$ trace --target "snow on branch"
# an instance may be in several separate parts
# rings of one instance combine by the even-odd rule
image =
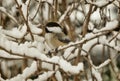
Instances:
[[[44,31],[36,26],[39,26],[37,25],[32,24],[29,20],[28,24],[32,33],[35,34],[39,35]]]
[[[64,70],[66,73],[71,74],[79,74],[79,73],[84,71],[84,67],[83,63],[78,63],[78,65],[77,66],[73,66],[65,60],[61,59],[59,62],[60,68]]]
[[[27,27],[25,23],[21,28],[22,29],[14,28],[11,30],[6,30],[2,29],[1,31],[6,35],[14,38],[19,39],[23,38],[27,32]]]
[[[54,63],[60,65],[58,66],[66,72],[68,72],[72,74],[77,74],[81,71],[83,71],[83,64],[81,63],[78,64],[78,66],[73,66],[68,62],[57,56],[55,56],[51,58],[48,57],[44,54],[40,52],[39,51],[38,49],[31,47],[29,47],[30,43],[25,42],[27,43],[23,44],[18,45],[17,43],[10,41],[9,41],[3,37],[1,36],[0,42],[0,46],[1,48],[9,53],[13,54],[14,55],[21,56],[25,57],[24,56],[31,58],[33,58],[34,60],[34,58],[47,62],[53,63],[54,65]],[[68,68],[69,66],[69,70]],[[73,70],[74,68],[74,72]]]
[[[47,59],[48,58],[44,55],[46,54],[41,54],[38,49],[37,49],[33,47],[28,47],[32,44],[31,43],[25,42],[24,44],[20,44],[20,46],[18,43],[11,41],[7,40],[4,36],[3,38],[1,34],[0,45],[0,47],[6,51],[10,53],[10,52],[15,55],[22,56],[26,56],[34,58],[37,58],[43,60]]]
[[[46,72],[42,73],[44,74],[39,75],[37,79],[33,80],[34,81],[47,81],[47,79],[51,77],[54,73],[54,71],[50,71]]]
[[[27,78],[33,74],[37,71],[37,62],[33,61],[33,62],[30,67],[25,68],[22,74],[20,74],[10,79],[4,80],[7,81],[25,81],[26,79]]]
[[[8,12],[7,11],[4,7],[0,7],[0,12],[2,12],[12,19],[16,24],[19,24],[15,18]]]
[[[102,77],[99,71],[93,68],[92,69],[92,74],[96,79],[98,81],[102,81]]]
[[[15,0],[17,4],[17,5],[20,9],[20,11],[25,21],[26,19],[27,21],[28,15],[28,8],[30,0],[27,0],[26,3],[24,3],[20,0]],[[21,7],[20,8],[20,6],[21,6]]]
[[[86,1],[90,4],[92,4],[100,8],[104,7],[110,4],[116,0],[98,0],[95,2],[93,2],[89,0]]]
[[[66,17],[73,11],[70,11],[74,8],[74,4],[70,5],[72,6],[69,6],[62,16],[59,18],[59,22],[58,23],[64,22],[62,21],[67,18],[64,17]]]
[[[9,59],[13,60],[12,59],[18,60],[19,59],[24,59],[22,57],[18,56],[12,55],[8,53],[3,50],[0,50],[0,58],[6,59],[10,60]]]
[[[86,34],[84,38],[82,38],[82,40],[74,42],[75,43],[71,42],[68,44],[63,46],[59,46],[58,51],[65,49],[70,47],[75,46],[79,44],[81,44],[89,41],[95,38],[106,34],[110,32],[109,31],[105,32],[101,32],[97,33],[93,34],[95,33],[90,33]]]
[[[111,31],[116,28],[117,28],[119,23],[118,20],[112,20],[114,21],[107,22],[105,27],[103,27],[99,30],[94,30],[93,32],[95,33],[107,31]]]
[[[96,67],[94,68],[99,69],[100,69],[109,64],[111,61],[112,60],[108,59],[107,60],[103,62],[103,63]]]
[[[108,70],[107,65],[112,65],[113,61],[117,66],[117,55],[112,57],[107,55],[113,50],[118,53],[120,50],[119,41],[119,36],[120,31],[116,30],[119,26],[119,4],[115,8],[114,2],[116,5],[120,1],[110,0],[98,0],[94,1],[90,0],[12,0],[14,1],[8,0],[2,0],[0,2],[2,6],[0,9],[1,14],[0,15],[0,73],[0,81],[57,81],[78,81],[93,80],[100,81],[104,80],[104,74],[106,75],[102,69]],[[58,39],[67,38],[62,35],[63,31],[60,31],[59,36],[57,36],[56,32],[47,32],[45,27],[48,22],[58,22],[62,28],[67,28],[67,31],[64,31],[71,42],[67,42],[62,46],[55,47],[55,49],[50,48],[51,40],[55,45],[54,40],[55,37],[57,41],[64,42]],[[50,39],[49,45],[45,36],[49,33],[55,35]],[[110,79],[113,73],[117,74],[117,70],[114,71],[115,66],[116,65],[112,66],[111,76],[107,75]],[[14,24],[8,20],[10,19],[16,23]],[[99,14],[100,19],[95,15]],[[93,14],[96,16],[92,17],[92,15]],[[84,28],[88,26],[90,28]],[[71,13],[75,11],[72,15]],[[99,20],[101,22],[96,22]],[[103,72],[103,76],[101,75]],[[106,57],[102,58],[99,57]],[[12,63],[17,62],[14,64]],[[114,78],[118,79],[117,77]],[[82,22],[81,20],[82,17]],[[99,61],[100,58],[100,63]]]
[[[58,81],[63,81],[62,75],[60,71],[57,71],[55,75],[57,80]]]

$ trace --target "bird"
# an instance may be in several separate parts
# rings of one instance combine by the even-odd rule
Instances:
[[[45,26],[45,38],[46,42],[51,49],[55,49],[59,47],[59,46],[63,46],[69,43],[70,41],[71,40],[67,37],[67,33],[66,29],[65,29],[60,26],[61,25],[56,22],[48,22]]]

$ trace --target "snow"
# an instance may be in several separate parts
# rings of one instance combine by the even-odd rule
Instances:
[[[89,41],[84,44],[83,45],[82,49],[84,49],[86,52],[84,52],[83,50],[81,53],[81,55],[85,55],[86,57],[87,53],[85,53],[88,52],[89,54],[89,51],[93,45],[97,44],[98,43],[98,39],[96,38],[94,39],[93,39]]]
[[[116,3],[112,4],[111,4],[107,6],[107,12],[105,11],[108,18],[109,16],[111,20],[113,20],[118,19],[118,15],[115,15],[119,12],[116,10],[116,6],[114,4]],[[114,0],[114,2],[115,2],[115,1]]]
[[[102,7],[109,3],[109,1],[105,0],[98,0],[95,2],[87,1],[90,3],[95,5],[99,7]]]
[[[64,20],[66,16],[69,12],[74,6],[72,5],[70,6],[68,6],[66,11],[64,13],[59,19],[59,23],[60,23]]]
[[[43,0],[41,1],[46,1],[51,4],[53,4],[53,0]]]
[[[103,45],[107,43],[108,43],[107,39],[105,35],[101,36],[99,38],[99,43],[103,44]]]
[[[115,47],[115,41],[111,41],[109,44],[109,42],[105,44],[111,45],[109,46],[114,47]]]
[[[100,9],[98,9],[92,13],[90,18],[91,20],[91,22],[92,20],[94,24],[95,23],[99,24],[101,22]]]
[[[8,53],[3,50],[0,50],[0,57],[5,58],[12,59],[17,58],[18,59],[23,57],[21,57],[12,55]]]
[[[25,68],[22,74],[18,74],[18,75],[10,79],[5,80],[7,81],[25,81],[25,79],[31,75],[36,71],[37,71],[37,62],[33,61],[33,62],[30,67]]]
[[[70,53],[66,58],[68,60],[75,58],[79,53],[79,49],[77,49],[79,48],[75,49],[74,53]]]
[[[7,15],[9,17],[16,23],[18,24],[17,20],[9,13],[7,11],[4,7],[0,7],[0,11]]]
[[[11,74],[12,74],[10,70],[11,69],[8,69],[6,61],[1,61],[1,68],[3,75],[4,75],[8,78],[10,78]]]
[[[115,31],[112,32],[114,36],[117,35],[117,37],[115,37],[120,40],[120,33]],[[118,33],[119,33],[119,34]],[[118,34],[118,35],[117,35]]]
[[[43,14],[44,21],[45,19],[47,21],[49,17],[49,12],[50,14],[49,10],[49,6],[46,2],[45,4],[42,12]]]
[[[60,57],[59,56],[55,56],[50,59],[47,59],[49,63],[50,62],[57,64],[59,63]]]
[[[1,77],[1,73],[0,75],[0,81],[6,81],[2,78]]]
[[[2,6],[7,7],[9,7],[15,4],[14,1],[10,0],[4,0],[1,2]]]
[[[23,38],[24,36],[27,32],[27,26],[24,24],[21,28],[21,30],[17,29],[19,28],[14,28],[11,30],[4,30],[3,28],[3,33],[8,36],[13,37],[19,39]]]
[[[111,61],[112,60],[108,59],[107,60],[103,62],[103,63],[96,67],[94,68],[99,69],[100,69],[109,64]]]
[[[120,51],[120,46],[115,46],[114,49],[117,49],[115,50]]]
[[[106,28],[101,29],[104,30],[108,30],[113,29],[117,27],[119,22],[116,20],[112,20],[114,21],[109,22],[108,21],[105,27]]]
[[[101,72],[99,72],[95,69],[92,67],[92,74],[97,80],[98,81],[102,81],[102,77],[100,73]]]
[[[84,67],[83,64],[84,63],[78,63],[78,65],[77,66],[73,66],[68,62],[65,60],[61,59],[59,62],[60,68],[64,70],[66,73],[73,74],[78,74],[82,71],[83,71],[84,68],[82,67]]]
[[[23,15],[25,19],[26,21],[27,19],[28,15],[27,11],[28,13],[28,8],[27,10],[28,6],[29,0],[26,1],[26,3],[23,3],[22,0],[17,0],[17,1],[20,7],[21,4],[22,7],[21,8]]]
[[[10,51],[14,54],[16,54],[22,56],[20,55],[24,56],[22,55],[28,56],[33,58],[37,58],[42,60],[46,60],[47,58],[47,56],[39,51],[39,50],[33,47],[28,48],[27,44],[28,46],[27,41],[25,44],[21,44],[19,47],[18,43],[14,42],[8,40],[3,37],[1,37],[0,42],[0,47],[4,48],[8,51]],[[8,42],[7,45],[6,44],[5,46],[6,42]]]
[[[36,35],[32,35],[34,36],[34,39],[35,41],[43,43],[45,41],[44,37]],[[27,34],[25,37],[26,40],[28,41],[32,41],[30,34]]]
[[[33,81],[45,81],[54,74],[54,71],[49,71],[47,72],[42,73],[44,74],[39,75],[39,77]]]
[[[19,27],[13,27],[11,25],[11,23],[9,23],[12,28],[13,29],[10,29],[6,30],[6,26],[4,30],[3,28],[5,27],[0,26],[0,58],[5,59],[3,58],[10,59],[24,59],[25,57],[33,61],[30,67],[26,67],[21,74],[18,73],[17,75],[10,79],[6,79],[5,81],[45,81],[53,77],[50,77],[54,75],[57,80],[58,81],[63,81],[63,75],[61,71],[65,72],[67,76],[72,75],[81,74],[82,71],[84,71],[84,63],[80,62],[76,65],[72,65],[73,61],[70,59],[74,59],[79,53],[80,48],[76,47],[81,44],[82,44],[82,48],[81,55],[87,55],[92,47],[93,46],[97,44],[99,40],[101,47],[104,45],[111,47],[115,50],[120,51],[120,49],[119,42],[117,46],[116,46],[115,42],[116,38],[109,43],[108,43],[107,39],[105,35],[107,30],[108,31],[113,32],[113,31],[117,26],[118,28],[119,21],[114,17],[109,21],[107,21],[105,26],[98,30],[94,30],[94,32],[85,34],[85,37],[77,38],[80,39],[79,41],[71,42],[67,45],[58,47],[58,50],[62,50],[62,54],[56,53],[51,56],[49,55],[48,51],[50,50],[48,45],[46,44],[44,36],[42,35],[44,32],[42,28],[40,28],[40,23],[38,26],[38,22],[43,24],[50,20],[51,16],[51,15],[48,14],[53,12],[52,11],[48,9],[52,9],[54,13],[54,9],[55,9],[54,5],[48,5],[48,3],[53,4],[53,0],[38,0],[33,2],[32,4],[32,0],[31,1],[30,6],[28,11],[27,8],[30,0],[25,1],[25,3],[22,2],[22,0],[17,0],[17,1],[21,7],[22,13],[28,26],[30,29],[31,33],[34,38],[34,41],[32,41],[31,36],[28,29],[28,31],[27,32],[27,27],[23,19],[22,22],[20,20]],[[80,9],[77,8],[77,4],[79,3],[75,2],[75,6],[73,1],[71,6],[69,3],[73,0],[70,0],[70,2],[66,4],[66,10],[62,13],[60,9],[58,9],[60,13],[58,21],[58,23],[63,24],[68,30],[70,29],[67,22],[63,22],[66,17],[70,15],[71,23],[72,24],[76,24],[76,23],[79,25],[83,24],[80,22],[84,22],[84,19],[89,10],[89,4],[84,3],[84,0],[80,1]],[[107,17],[109,16],[112,17],[111,15],[117,15],[114,13],[110,12],[110,14],[106,13],[104,13],[104,10],[107,12],[108,9],[105,9],[109,8],[111,12],[113,6],[110,7],[110,3],[109,5],[108,3],[112,0],[96,0],[96,2],[90,2],[90,0],[88,1],[98,7],[99,7],[95,12],[91,13],[91,16],[90,21],[88,27],[89,30],[93,30],[96,26],[102,26],[101,21],[100,13],[101,7],[105,6],[107,4],[108,4],[103,10],[104,15]],[[102,77],[103,78],[98,70],[104,67],[112,61],[112,59],[108,59],[102,63],[98,66],[94,66],[91,59],[88,59],[92,65],[91,68],[92,75],[98,80],[96,81],[102,81]],[[16,3],[11,3],[15,1],[8,1],[8,3],[13,4],[12,8],[13,12],[11,14],[7,12],[10,12],[11,12],[11,8],[7,11],[7,8],[1,7],[0,6],[0,11],[2,11],[6,18],[6,16],[10,17],[10,22],[11,22],[11,18],[16,23],[12,25],[16,26],[17,21],[14,17],[16,13],[15,9],[17,9],[16,7]],[[4,60],[0,60],[1,64],[1,68],[3,68],[5,74],[9,77],[11,77],[12,73],[11,71],[7,68],[14,66],[9,64],[9,67]],[[29,17],[31,17],[32,19],[34,11],[36,12],[37,6],[38,6],[37,1],[43,5],[39,7],[39,12],[33,22]],[[49,31],[51,31],[55,33],[60,33],[62,32],[61,28],[57,27],[47,27]],[[36,79],[32,80],[33,79],[29,79],[28,80],[29,76],[36,74],[37,71],[38,76]],[[32,60],[36,59],[42,62],[40,64],[41,70],[39,74],[38,72],[39,64],[35,61]],[[24,38],[23,43],[18,43],[22,41],[23,40],[21,39]],[[99,49],[98,47],[99,52],[103,48]],[[42,15],[43,13],[43,21],[42,18],[41,13]],[[117,35],[118,32],[113,33]],[[0,75],[0,80],[2,80],[2,78]],[[21,66],[18,62],[20,68],[22,67]],[[36,5],[36,8],[32,7]],[[120,38],[119,36],[118,34],[117,38]],[[88,74],[89,76],[89,72],[86,71]],[[7,6],[7,3],[4,4]],[[4,19],[4,15],[3,16],[3,21]],[[89,80],[93,77],[90,77]],[[45,3],[41,2],[45,1]],[[116,53],[118,52],[114,52],[112,53]],[[57,1],[61,1],[62,3],[62,0]],[[81,7],[82,5],[83,9]],[[93,23],[97,23],[97,25],[96,24]],[[4,2],[3,0],[2,3]],[[95,7],[94,5],[93,8]],[[33,10],[30,9],[32,8]],[[80,24],[77,23],[79,22]],[[76,31],[76,26],[75,29]]]
[[[74,22],[77,20],[80,22],[83,22],[85,17],[84,18],[84,14],[82,12],[74,10],[71,14],[70,17],[71,21]]]
[[[42,29],[37,27],[37,25],[32,24],[29,20],[29,25],[30,29],[33,34],[37,34],[39,35],[44,31]]]
[[[28,17],[28,5],[30,0],[27,0],[26,3],[23,3],[22,0],[17,0],[19,6],[23,6],[21,8],[21,10],[25,19],[26,21]]]
[[[90,39],[96,35],[92,33],[87,33],[85,36],[86,39]]]
[[[57,71],[55,74],[55,76],[57,80],[58,81],[63,81],[62,74],[61,75],[60,71]]]
[[[118,23],[120,23],[116,20],[112,20],[112,21],[106,23],[106,26],[101,28],[100,30],[95,30],[92,32],[96,33],[99,32],[112,30],[116,28],[117,26],[118,28]]]
[[[27,20],[27,5],[23,3],[22,2],[22,6],[21,9],[24,16],[25,20]]]
[[[37,72],[37,62],[35,61],[34,60],[30,67],[25,68],[25,69],[22,74],[22,76],[26,78],[27,77],[34,73],[36,70]]]
[[[48,59],[46,55],[39,52],[40,51],[34,48],[30,48],[25,51],[25,55],[29,56],[33,58],[37,58],[43,60],[47,60]]]
[[[93,30],[94,28],[94,24],[91,22],[89,22],[88,27],[89,30]]]
[[[74,47],[70,47],[66,49],[63,56],[65,57],[63,58],[66,58],[71,55],[72,51],[76,48]]]
[[[21,5],[22,4],[22,0],[17,0],[18,4]]]
[[[45,62],[42,62],[41,67],[48,70],[52,71],[53,70],[53,66],[55,65]],[[49,66],[49,67],[48,68],[48,66]]]

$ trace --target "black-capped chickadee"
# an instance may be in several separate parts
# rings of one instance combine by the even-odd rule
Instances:
[[[45,39],[48,45],[51,49],[54,49],[60,46],[66,45],[69,41],[68,37],[67,39],[66,37],[67,33],[65,29],[61,27],[58,23],[54,22],[48,22],[45,27],[45,31],[46,31],[45,35]]]

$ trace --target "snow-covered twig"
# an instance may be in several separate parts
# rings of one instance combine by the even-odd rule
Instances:
[[[119,22],[117,21],[119,20],[115,20],[107,22],[105,27],[103,27],[99,30],[93,30],[94,33],[103,32],[107,31],[111,31],[118,27]]]
[[[0,42],[0,46],[1,48],[9,53],[13,54],[14,55],[25,57],[32,58],[32,59],[36,58],[36,59],[44,61],[50,63],[48,62],[55,64],[53,63],[60,65],[58,66],[66,72],[73,74],[73,73],[76,74],[80,72],[81,71],[83,71],[83,64],[81,63],[78,64],[78,66],[73,66],[68,62],[61,58],[57,56],[55,56],[51,58],[48,57],[44,54],[38,51],[40,50],[37,49],[32,47],[30,48],[28,47],[29,43],[22,44],[18,45],[17,43],[10,41],[9,41],[3,37],[1,37]],[[69,67],[69,69],[67,68],[66,67]],[[74,68],[74,73],[73,71]],[[66,63],[66,66],[65,65]]]
[[[33,80],[34,81],[47,81],[47,79],[51,77],[54,73],[54,71],[50,71],[46,72],[42,73],[44,74],[39,75],[37,79]]]
[[[18,56],[12,55],[8,53],[3,50],[0,50],[0,57],[1,59],[12,60],[23,60],[24,58]]]
[[[12,37],[16,39],[20,39],[24,37],[27,32],[27,27],[25,23],[20,30],[16,28],[14,28],[11,30],[7,30],[1,29],[2,32],[7,36],[8,36]]]
[[[110,63],[111,61],[112,60],[108,59],[101,64],[100,65],[95,67],[95,69],[99,70],[100,69],[104,67]]]
[[[67,45],[62,46],[58,47],[57,51],[58,50],[59,51],[65,49],[69,47],[76,46],[76,45],[84,43],[91,40],[95,38],[106,34],[110,32],[108,30],[107,32],[103,32],[97,33],[96,34],[90,33],[86,34],[84,38],[82,38],[82,40],[74,42],[75,43],[71,42]]]
[[[17,0],[15,0],[15,1],[17,5],[21,15],[27,27],[27,29],[29,32],[33,41],[34,41],[34,38],[31,31],[29,27],[28,20],[28,13],[27,15],[28,11],[27,9],[29,8],[27,8],[29,3],[29,0],[28,1],[28,3],[26,0],[26,4],[21,1]],[[21,7],[22,4],[22,9]]]
[[[93,68],[92,69],[92,74],[95,78],[97,81],[102,81],[102,77],[99,71]]]
[[[66,17],[70,15],[74,7],[74,4],[70,5],[72,6],[69,6],[62,16],[59,18],[59,22],[57,23],[62,23],[65,18],[66,20]]]
[[[92,4],[100,8],[104,7],[114,2],[116,0],[100,0],[99,2],[99,0],[95,2],[93,2],[86,0],[88,2],[86,3]]]
[[[2,12],[12,19],[18,26],[19,24],[15,18],[9,13],[7,11],[4,7],[0,7],[0,12]]]
[[[35,61],[33,61],[30,67],[25,68],[22,74],[18,74],[18,75],[10,79],[5,80],[7,81],[24,81],[33,74],[37,71],[37,62]]]

